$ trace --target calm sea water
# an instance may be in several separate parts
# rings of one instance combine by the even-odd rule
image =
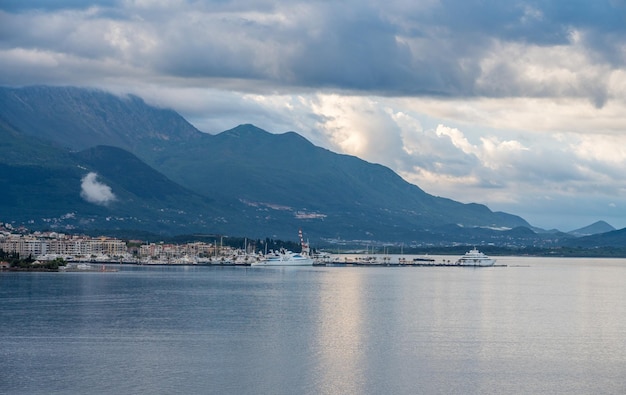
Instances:
[[[122,267],[116,273],[0,273],[0,393],[7,394],[524,394],[626,394],[626,260],[575,259],[498,258],[509,267],[479,268],[432,267],[378,267],[249,268],[231,267]]]

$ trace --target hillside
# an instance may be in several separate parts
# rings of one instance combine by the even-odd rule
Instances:
[[[250,125],[242,125],[214,137],[209,144],[196,147],[195,156],[186,156],[187,166],[180,174],[168,173],[174,166],[164,161],[154,165],[166,174],[202,194],[223,192],[229,196],[235,196],[251,205],[264,206],[282,206],[314,215],[323,216],[325,222],[338,220],[335,226],[349,218],[360,218],[373,228],[372,224],[398,226],[404,230],[428,228],[446,223],[458,223],[468,226],[500,226],[504,227],[529,226],[524,220],[518,217],[501,213],[493,213],[486,206],[475,204],[464,204],[427,194],[417,186],[408,183],[388,168],[367,162],[352,156],[340,155],[314,145],[295,133],[272,134]],[[176,153],[169,151],[168,160],[179,164],[184,163],[184,152]],[[211,169],[210,177],[192,170],[197,168]],[[368,230],[363,226],[363,235]],[[275,209],[273,215],[280,215]]]
[[[616,229],[605,221],[597,221],[597,222],[579,229],[568,232],[570,234],[577,237],[593,235],[603,233],[610,232]]]
[[[596,234],[577,238],[566,242],[565,245],[570,247],[587,248],[607,247],[624,248],[626,245],[626,228],[623,229],[610,231],[605,233]]]
[[[175,208],[189,204],[213,220],[202,219],[200,228],[189,222],[189,230],[218,233],[228,231],[247,236],[293,238],[298,227],[303,227],[311,237],[399,241],[413,241],[425,234],[435,234],[440,241],[453,234],[441,233],[444,228],[459,235],[477,228],[504,228],[531,227],[523,218],[505,213],[494,213],[484,205],[459,203],[449,199],[432,196],[404,180],[388,168],[350,156],[337,154],[312,144],[296,133],[271,134],[252,125],[243,125],[216,135],[200,133],[174,111],[150,107],[137,97],[121,98],[104,92],[74,88],[35,87],[19,89],[0,88],[0,114],[7,131],[35,141],[47,141],[49,145],[59,147],[58,155],[69,155],[62,147],[85,151],[71,156],[76,165],[92,169],[127,201],[135,201],[137,207],[155,207],[154,199],[172,211],[189,213],[189,208]],[[84,173],[68,170],[75,184]],[[107,210],[115,209],[126,215],[125,208],[112,203]],[[103,145],[121,148],[136,156],[128,158],[127,152],[101,147]],[[441,228],[447,224],[460,224],[464,230],[460,234],[457,227]],[[23,154],[16,155],[27,157],[33,153],[25,145]],[[80,201],[68,200],[68,206],[84,204]],[[177,185],[176,193],[170,196],[171,183]]]
[[[24,137],[0,121],[0,191],[0,220],[20,224],[36,229],[77,230],[100,229],[138,229],[149,230],[156,234],[172,234],[203,230],[217,221],[223,222],[224,215],[235,215],[236,210],[216,206],[215,202],[184,188],[169,180],[131,154],[118,148],[100,146],[75,154],[30,137]],[[224,232],[230,230],[226,224],[219,228]]]

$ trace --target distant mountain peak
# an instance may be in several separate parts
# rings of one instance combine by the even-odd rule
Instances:
[[[248,137],[261,134],[262,135],[267,135],[272,134],[252,124],[242,124],[219,134],[223,136],[236,137]]]
[[[576,236],[587,236],[592,235],[609,232],[615,230],[615,228],[606,222],[601,220],[592,224],[579,229],[574,230],[567,233]]]

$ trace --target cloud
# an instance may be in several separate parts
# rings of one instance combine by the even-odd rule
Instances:
[[[97,181],[97,173],[93,172],[90,172],[81,179],[81,197],[86,200],[86,201],[97,205],[106,206],[110,203],[116,200],[116,196],[112,192],[110,187],[103,183]]]
[[[174,0],[23,1],[9,0],[0,3],[0,85],[77,85],[139,95],[152,105],[174,108],[204,132],[217,133],[243,123],[252,123],[274,133],[295,130],[322,147],[385,165],[428,192],[466,202],[473,201],[525,216],[531,223],[546,227],[580,227],[593,215],[618,226],[626,226],[626,211],[609,205],[626,199],[626,186],[621,175],[625,167],[626,93],[626,2],[618,0],[586,2],[463,0],[390,0],[385,2],[341,1],[208,1]]]
[[[96,1],[72,0],[51,1],[47,0],[30,0],[26,1],[22,0],[4,0],[0,5],[0,10],[16,11],[37,10],[39,11],[44,10],[48,11],[62,9],[78,9],[92,7],[95,5],[108,6],[114,6],[119,0],[100,0]]]
[[[624,67],[625,28],[619,16],[625,9],[617,2],[601,1],[588,5],[579,2],[575,7],[555,7],[554,2],[540,1],[518,6],[494,1],[424,1],[414,4],[399,0],[383,4],[351,1],[341,2],[194,2],[181,0],[152,2],[139,1],[57,2],[54,8],[41,8],[46,2],[40,1],[17,7],[23,3],[9,2],[0,16],[0,50],[4,51],[8,69],[0,83],[9,84],[22,81],[51,78],[59,82],[71,80],[91,72],[108,80],[140,79],[147,83],[169,84],[198,82],[205,87],[221,87],[249,92],[271,89],[335,89],[386,96],[421,95],[479,97],[523,96],[527,97],[584,96],[601,107],[609,98],[610,82],[604,77]],[[29,56],[13,57],[10,52],[18,49]],[[40,65],[39,56],[49,60]]]

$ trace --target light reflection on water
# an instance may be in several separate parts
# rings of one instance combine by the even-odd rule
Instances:
[[[414,267],[215,268],[207,267],[123,267],[117,273],[0,273],[0,370],[0,392],[9,394],[92,393],[338,394],[421,393],[626,393],[626,260],[498,257],[498,262],[509,267],[484,268]]]
[[[312,349],[317,350],[314,371],[316,388],[311,392],[322,394],[353,394],[366,393],[363,370],[365,354],[363,353],[364,341],[364,311],[366,299],[362,293],[364,277],[353,271],[337,271],[331,276],[327,276],[328,280],[321,284],[319,295],[320,299],[317,304],[317,327],[313,337]]]

